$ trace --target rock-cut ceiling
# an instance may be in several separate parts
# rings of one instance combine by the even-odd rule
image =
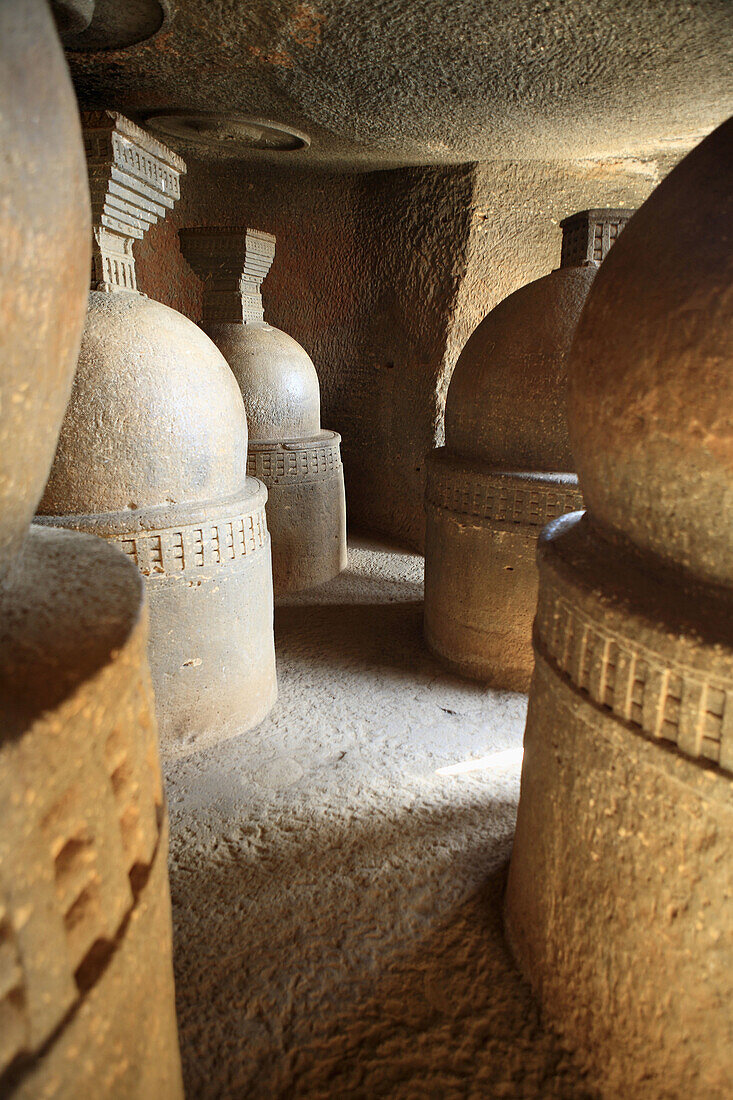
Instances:
[[[126,0],[128,22],[138,20],[145,41],[134,43],[136,28],[113,26],[116,0],[97,0],[96,18],[67,54],[82,106],[116,108],[165,132],[167,141],[184,154],[192,145],[181,134],[199,134],[196,155],[268,158],[340,169],[507,159],[542,159],[659,154],[687,148],[733,110],[733,2],[724,0],[247,0]],[[241,115],[276,123],[272,132],[242,120]],[[126,48],[101,49],[106,37],[111,43],[133,40]]]

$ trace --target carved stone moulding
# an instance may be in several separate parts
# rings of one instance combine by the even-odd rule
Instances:
[[[568,217],[561,221],[560,226],[563,232],[561,256],[561,267],[580,266],[588,262],[601,263],[635,211],[627,209],[597,208],[579,212]]]
[[[326,582],[346,568],[346,509],[343,470],[340,453],[340,437],[336,432],[323,431],[312,439],[270,443],[250,442],[248,453],[248,472],[264,481],[268,488],[268,520],[272,536],[273,583],[277,594],[299,591]]]
[[[536,541],[542,526],[553,518],[582,507],[582,499],[573,474],[536,474],[495,470],[483,463],[457,458],[442,447],[428,457],[426,508],[427,513],[424,628],[427,645],[445,665],[464,676],[516,691],[528,691],[533,665],[531,630],[536,605],[538,581],[535,560]]]
[[[182,249],[188,263],[204,281],[204,312],[205,324],[223,322],[251,324],[264,321],[264,311],[261,294],[261,285],[268,273],[274,259],[276,239],[273,235],[249,228],[212,227],[184,229],[180,231]]]
[[[733,1086],[729,1005],[733,996],[733,874],[729,857],[733,834],[733,650],[730,637],[731,602],[695,586],[684,589],[677,578],[652,578],[636,559],[623,556],[597,536],[587,517],[569,516],[554,522],[541,538],[539,561],[541,584],[535,631],[536,665],[527,724],[521,797],[506,900],[507,933],[521,968],[541,997],[545,1013],[574,1047],[593,1052],[591,1062],[606,1096],[656,1097],[668,1089],[670,1094],[723,1098]]]
[[[302,131],[275,121],[235,112],[205,111],[192,111],[181,109],[151,112],[146,117],[146,124],[165,137],[203,147],[219,147],[230,152],[235,149],[242,152],[256,150],[282,154],[293,153],[310,147],[310,138]]]
[[[186,170],[183,160],[141,128],[119,113],[111,111],[91,111],[81,114],[94,224],[93,247],[92,289],[108,291],[137,289],[132,248],[134,240],[142,238],[149,227],[164,217],[180,197],[180,177]]]
[[[147,619],[141,578],[117,550],[90,536],[33,526],[0,604],[0,687],[4,720],[0,749],[0,796],[4,809],[0,856],[0,1093],[10,1097],[105,1095],[182,1097],[174,1003],[170,908],[167,877],[167,818],[159,763],[152,691],[146,657]]]

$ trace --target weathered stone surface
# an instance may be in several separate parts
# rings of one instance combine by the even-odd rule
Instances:
[[[247,423],[240,390],[224,358],[200,328],[180,314],[131,290],[128,267],[107,263],[101,251],[106,292],[92,291],[75,381],[54,464],[39,511],[38,521],[93,532],[118,543],[146,579],[151,609],[150,658],[162,744],[167,752],[188,751],[195,742],[240,733],[260,721],[276,697],[270,545],[264,509],[266,489],[247,475]],[[182,166],[161,145],[115,114],[89,117],[88,146],[101,163],[104,183],[94,208],[95,221],[124,241],[148,225],[128,212],[148,194],[172,195]],[[136,177],[128,184],[127,221],[121,220],[109,204],[118,161]],[[92,178],[101,166],[92,159]]]
[[[204,329],[225,357],[240,386],[244,399],[251,440],[281,442],[314,437],[321,431],[320,414],[320,391],[317,373],[312,361],[301,345],[286,333],[265,323],[246,325],[207,321],[205,312]]]
[[[64,45],[70,50],[95,53],[108,50],[118,51],[145,41],[157,34],[164,26],[171,11],[169,0],[129,0],[123,4],[115,0],[51,0],[51,4]]]
[[[733,1087],[733,1033],[729,1008],[733,991],[733,923],[729,904],[733,886],[729,853],[733,830],[731,709],[733,705],[733,661],[729,607],[699,588],[682,596],[677,581],[662,582],[596,538],[587,520],[574,516],[556,521],[543,536],[540,551],[540,593],[535,637],[536,661],[526,733],[521,796],[506,902],[508,935],[521,967],[540,997],[546,1016],[588,1061],[603,1096],[726,1098]]]
[[[563,267],[515,292],[493,309],[470,337],[459,358],[447,394],[445,424],[446,445],[429,456],[426,501],[425,638],[431,649],[455,672],[507,689],[527,691],[533,667],[531,628],[537,597],[536,540],[542,526],[550,519],[583,506],[570,449],[566,414],[567,359],[576,326],[599,264],[629,218],[630,211],[592,209],[563,220]]]
[[[215,227],[180,230],[182,251],[204,283],[203,328],[225,356],[242,391],[250,433],[249,474],[262,479],[268,490],[267,518],[272,537],[273,582],[276,595],[297,591],[328,581],[346,567],[346,520],[344,479],[339,434],[321,429],[319,380],[312,361],[304,349],[288,335],[265,322],[260,289],[275,256],[275,237],[257,230]]]
[[[196,740],[235,734],[256,724],[272,706],[276,695],[269,535],[264,510],[266,489],[246,475],[247,431],[241,395],[227,363],[202,331],[181,315],[136,293],[92,293],[73,392],[38,520],[91,532],[116,541],[146,578],[151,610],[150,653],[162,747],[167,752],[187,751]]]
[[[318,366],[323,423],[340,434],[351,526],[386,533],[422,551],[424,546],[425,455],[443,442],[445,394],[459,353],[487,312],[514,291],[553,270],[560,254],[560,222],[568,211],[592,206],[637,207],[680,156],[674,152],[650,157],[477,165],[341,175],[300,170],[190,161],[180,204],[135,246],[139,286],[147,294],[201,323],[205,285],[182,256],[177,227],[255,224],[277,236],[278,261],[267,276],[266,293],[269,323],[295,337]]]
[[[733,396],[726,357],[733,320],[731,242],[719,228],[733,129],[727,123],[689,155],[640,209],[593,286],[570,356],[569,423],[583,490],[590,487],[587,516],[559,519],[545,532],[539,550],[540,589],[535,631],[537,666],[530,699],[517,829],[507,894],[507,927],[520,964],[540,997],[545,1014],[587,1061],[603,1095],[727,1097],[733,1088],[731,868],[728,854],[733,838],[733,672],[731,538]]]
[[[45,483],[59,428],[69,396],[83,320],[84,293],[89,272],[89,201],[75,99],[51,20],[42,2],[35,0],[24,5],[0,4],[0,224],[2,283],[0,313],[0,584],[17,554]]]
[[[733,167],[733,121],[729,121],[701,144],[661,185],[635,218],[632,239],[623,235],[597,290],[590,297],[573,352],[574,367],[569,397],[572,443],[588,506],[596,523],[665,561],[718,584],[733,585],[733,326],[733,251],[730,240],[733,199],[728,183]]]
[[[233,495],[243,489],[246,474],[247,430],[241,395],[226,362],[199,327],[177,312],[139,294],[128,292],[105,293],[94,291],[89,296],[89,309],[72,393],[52,469],[39,509],[42,514],[91,514],[179,506]]]
[[[182,1095],[173,992],[170,914],[166,869],[167,827],[151,687],[146,657],[147,623],[142,580],[123,555],[97,538],[33,526],[0,604],[0,694],[4,724],[0,741],[0,799],[4,808],[0,845],[1,1036],[0,1041],[0,1090],[4,1096],[70,1098],[86,1093],[144,1099],[154,1093],[171,1099]]]

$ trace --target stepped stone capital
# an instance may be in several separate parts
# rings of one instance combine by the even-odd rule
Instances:
[[[121,114],[113,111],[82,112],[81,117],[91,196],[93,229],[92,289],[109,292],[137,290],[133,253],[133,241],[142,238],[150,226],[163,219],[180,196],[180,176],[187,170],[184,161],[171,150]]]
[[[272,234],[249,228],[225,227],[200,227],[180,230],[181,247],[185,258],[196,273],[204,282],[204,324],[220,322],[251,324],[265,321],[260,286],[268,274],[274,258],[276,239]]]
[[[635,211],[631,209],[596,208],[578,212],[565,218],[560,224],[563,233],[561,255],[561,267],[575,267],[590,262],[599,265],[605,258],[609,250]]]

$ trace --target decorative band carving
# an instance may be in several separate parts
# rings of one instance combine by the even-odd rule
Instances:
[[[550,564],[543,567],[534,633],[535,645],[545,658],[571,681],[574,687],[597,704],[654,739],[664,739],[674,743],[689,756],[712,761],[733,770],[733,679],[707,674],[640,643],[634,636],[598,620],[577,604],[567,583],[559,582]]]
[[[263,507],[231,517],[155,531],[126,532],[111,538],[134,562],[143,576],[150,577],[161,575],[172,576],[228,565],[244,559],[265,547],[268,535],[265,511]]]
[[[492,471],[479,465],[439,459],[428,463],[426,499],[430,505],[504,529],[529,528],[529,534],[536,535],[548,522],[565,514],[584,509],[583,497],[575,479],[551,480],[552,474],[545,481],[540,474],[534,477]]]
[[[247,474],[268,483],[280,479],[306,481],[318,480],[332,476],[342,470],[340,450],[340,437],[335,433],[328,433],[328,438],[315,442],[311,441],[264,444],[250,443],[247,460]]]

